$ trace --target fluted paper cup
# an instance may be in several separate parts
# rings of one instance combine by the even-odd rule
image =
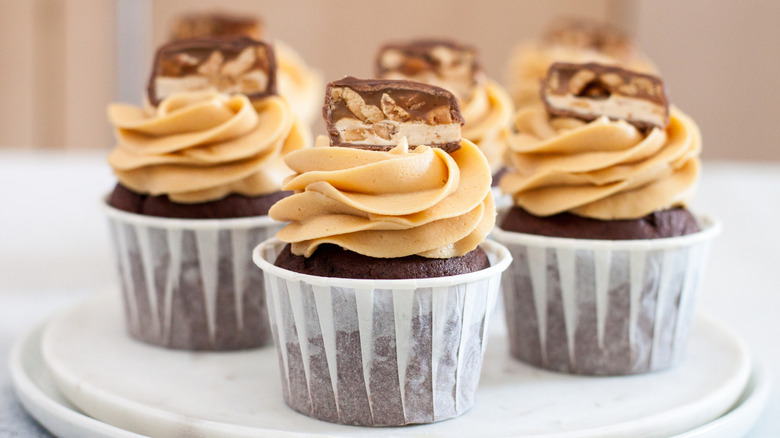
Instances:
[[[595,240],[548,237],[494,229],[491,236],[509,249],[514,261],[501,280],[511,355],[534,366],[562,372],[593,375],[621,375],[643,373],[667,368],[678,362],[683,356],[711,241],[720,231],[721,225],[709,217],[698,217],[701,231],[680,237],[642,240]]]
[[[127,330],[133,338],[151,344],[168,348],[192,350],[230,350],[260,347],[271,342],[262,274],[258,272],[251,259],[251,251],[260,242],[275,234],[283,225],[265,216],[225,219],[180,219],[140,215],[113,208],[104,201],[103,208],[107,216],[117,263],[124,305]]]
[[[491,267],[472,273],[446,277],[423,279],[382,280],[333,278],[305,275],[274,266],[275,258],[285,244],[275,239],[268,239],[254,250],[254,261],[264,271],[272,331],[279,358],[284,399],[291,408],[308,416],[335,423],[369,426],[396,426],[418,423],[430,423],[458,416],[472,407],[487,340],[487,330],[498,292],[501,275],[512,259],[505,247],[493,242],[485,242],[481,245],[490,259]]]

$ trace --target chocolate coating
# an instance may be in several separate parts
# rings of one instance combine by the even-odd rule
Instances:
[[[469,70],[471,74],[472,85],[476,84],[478,74],[482,71],[477,59],[477,49],[450,39],[418,39],[409,41],[397,41],[388,43],[380,47],[375,62],[375,68],[376,76],[380,78],[392,71],[397,71],[406,76],[413,76],[425,70],[439,73],[442,68],[441,61],[431,54],[436,48],[445,48],[458,55],[465,62],[469,62]],[[383,55],[390,50],[401,52],[406,59],[398,66],[388,66],[383,63]]]
[[[607,116],[613,120],[624,120],[641,130],[647,130],[657,127],[663,129],[669,124],[669,102],[663,80],[658,76],[636,72],[616,66],[594,63],[577,64],[573,63],[555,62],[550,67],[540,86],[540,96],[549,114],[555,116],[578,118],[585,121],[595,120],[602,116]]]
[[[305,274],[326,277],[365,279],[393,279],[430,278],[457,275],[481,270],[491,266],[486,254],[480,247],[462,256],[446,259],[427,258],[415,255],[397,258],[374,258],[343,249],[337,245],[329,244],[320,245],[311,257],[305,257],[292,254],[289,243],[281,251],[275,262],[276,266],[293,271]]]
[[[341,138],[336,122],[344,118],[351,119],[359,117],[344,99],[334,97],[334,90],[347,89],[354,91],[365,104],[381,108],[383,95],[386,95],[393,99],[398,107],[409,116],[402,123],[422,122],[432,125],[461,125],[465,124],[458,99],[449,91],[443,88],[419,82],[406,80],[362,79],[349,76],[330,83],[326,86],[325,100],[322,113],[332,146],[352,147],[375,150],[391,150],[396,145],[377,145],[346,141]],[[441,148],[450,153],[460,148],[460,137],[456,140],[443,140],[429,145]],[[440,107],[448,108],[447,121],[431,123],[431,115]],[[411,147],[419,146],[409,138]],[[388,115],[382,113],[381,118],[386,119]],[[375,121],[367,123],[372,126]]]
[[[157,106],[163,99],[158,93],[155,80],[159,77],[166,76],[179,77],[197,73],[198,66],[209,58],[213,52],[220,52],[223,57],[232,59],[239,56],[244,49],[253,47],[262,51],[263,57],[256,60],[253,66],[267,73],[268,81],[264,90],[253,92],[244,92],[249,99],[255,101],[271,95],[277,95],[276,73],[277,63],[273,47],[270,43],[255,40],[245,36],[227,36],[225,37],[211,37],[172,41],[158,48],[153,61],[152,71],[147,84],[147,94],[150,105]],[[181,64],[177,59],[184,56],[197,60],[197,64],[191,65]],[[224,81],[236,80],[221,72],[218,76]]]
[[[624,61],[632,56],[634,49],[634,43],[631,37],[620,29],[608,23],[582,17],[560,17],[552,23],[543,36],[543,40],[549,44],[556,44],[583,49],[588,49],[603,53]]]
[[[502,230],[553,237],[558,237],[584,239],[618,240],[652,239],[681,236],[694,233],[700,230],[699,226],[695,218],[686,208],[675,208],[657,211],[638,219],[628,220],[613,220],[607,221],[583,217],[568,213],[563,213],[546,217],[539,217],[531,214],[520,207],[515,206],[508,210],[501,221],[500,226]]]
[[[110,195],[108,201],[110,206],[124,211],[151,216],[174,218],[201,219],[217,219],[259,216],[267,215],[271,206],[279,200],[293,193],[290,191],[280,191],[265,195],[254,197],[232,194],[219,200],[201,203],[189,204],[178,203],[170,201],[166,195],[151,196],[137,193],[118,183]]]

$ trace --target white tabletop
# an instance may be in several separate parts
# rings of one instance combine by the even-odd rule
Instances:
[[[95,292],[115,286],[115,270],[109,249],[108,230],[98,206],[98,199],[113,187],[114,179],[105,161],[105,152],[36,152],[0,151],[0,436],[49,436],[26,415],[14,398],[5,364],[12,341],[41,320]],[[776,225],[780,212],[780,164],[704,162],[704,173],[693,209],[718,216],[724,222],[724,231],[713,246],[699,309],[706,310],[741,334],[755,354],[777,376],[780,369],[780,317],[776,316],[780,308],[780,226]],[[767,408],[749,437],[780,436],[780,382],[775,381]]]

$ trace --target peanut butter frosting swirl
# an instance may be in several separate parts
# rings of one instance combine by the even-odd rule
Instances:
[[[486,80],[475,87],[470,98],[466,101],[461,100],[461,111],[466,121],[462,129],[462,136],[475,143],[485,155],[494,174],[500,170],[503,165],[503,157],[509,141],[511,120],[514,107],[510,97],[504,89],[492,80]]]
[[[639,218],[655,211],[685,205],[694,194],[700,171],[701,136],[697,126],[689,117],[675,108],[671,108],[670,124],[664,129],[655,128],[645,134],[623,120],[613,121],[603,117],[588,123],[573,118],[551,118],[543,109],[531,108],[518,112],[515,122],[517,134],[512,136],[506,159],[510,170],[501,180],[499,185],[503,192],[511,194],[515,204],[538,216],[546,216],[567,212],[587,217],[606,220]]]
[[[277,238],[290,243],[293,254],[309,257],[320,244],[331,243],[370,257],[391,258],[415,255],[431,258],[450,258],[464,255],[477,247],[492,229],[495,221],[495,209],[490,189],[491,175],[486,159],[473,143],[463,139],[460,149],[450,154],[438,148],[419,146],[410,151],[405,140],[389,152],[328,146],[327,138],[319,138],[317,147],[290,153],[285,161],[296,173],[285,182],[283,189],[294,190],[295,194],[276,203],[268,213],[274,220],[291,222],[277,234]]]
[[[277,62],[277,78],[279,94],[287,100],[293,112],[308,125],[312,123],[315,117],[319,115],[322,104],[322,97],[324,93],[324,80],[318,72],[307,65],[298,53],[285,43],[275,40],[274,45]]]
[[[229,96],[212,91],[178,93],[166,99],[151,113],[142,108],[124,104],[111,104],[108,109],[109,119],[115,127],[118,144],[109,156],[108,160],[120,182],[125,186],[139,193],[155,195],[167,195],[172,202],[195,203],[216,200],[233,193],[251,196],[263,195],[278,191],[285,177],[292,173],[282,160],[288,153],[302,148],[310,142],[310,133],[292,113],[287,103],[279,97],[271,96],[253,104],[243,95]]]

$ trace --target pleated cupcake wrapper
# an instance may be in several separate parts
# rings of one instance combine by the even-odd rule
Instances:
[[[498,228],[493,230],[492,237],[509,249],[514,261],[502,280],[503,297],[511,354],[525,363],[556,371],[597,375],[617,375],[641,373],[667,368],[680,360],[684,352],[711,240],[720,232],[720,224],[706,217],[699,217],[702,231],[689,235],[663,239],[614,241],[556,238],[505,231]]]
[[[118,268],[128,332],[133,338],[151,344],[170,348],[193,350],[231,350],[257,347],[271,343],[270,325],[268,321],[263,279],[251,260],[251,251],[259,243],[274,235],[283,225],[265,216],[230,219],[176,219],[147,216],[121,211],[103,203],[104,210],[107,214]]]
[[[371,426],[393,426],[417,423],[429,423],[455,417],[467,411],[473,404],[486,344],[487,329],[498,293],[501,274],[512,260],[504,247],[494,242],[486,242],[482,245],[491,260],[491,267],[474,273],[440,278],[399,280],[377,280],[330,278],[300,274],[274,266],[273,262],[284,244],[273,238],[256,247],[254,261],[264,271],[272,331],[279,358],[284,399],[290,407],[308,416],[335,423]]]

